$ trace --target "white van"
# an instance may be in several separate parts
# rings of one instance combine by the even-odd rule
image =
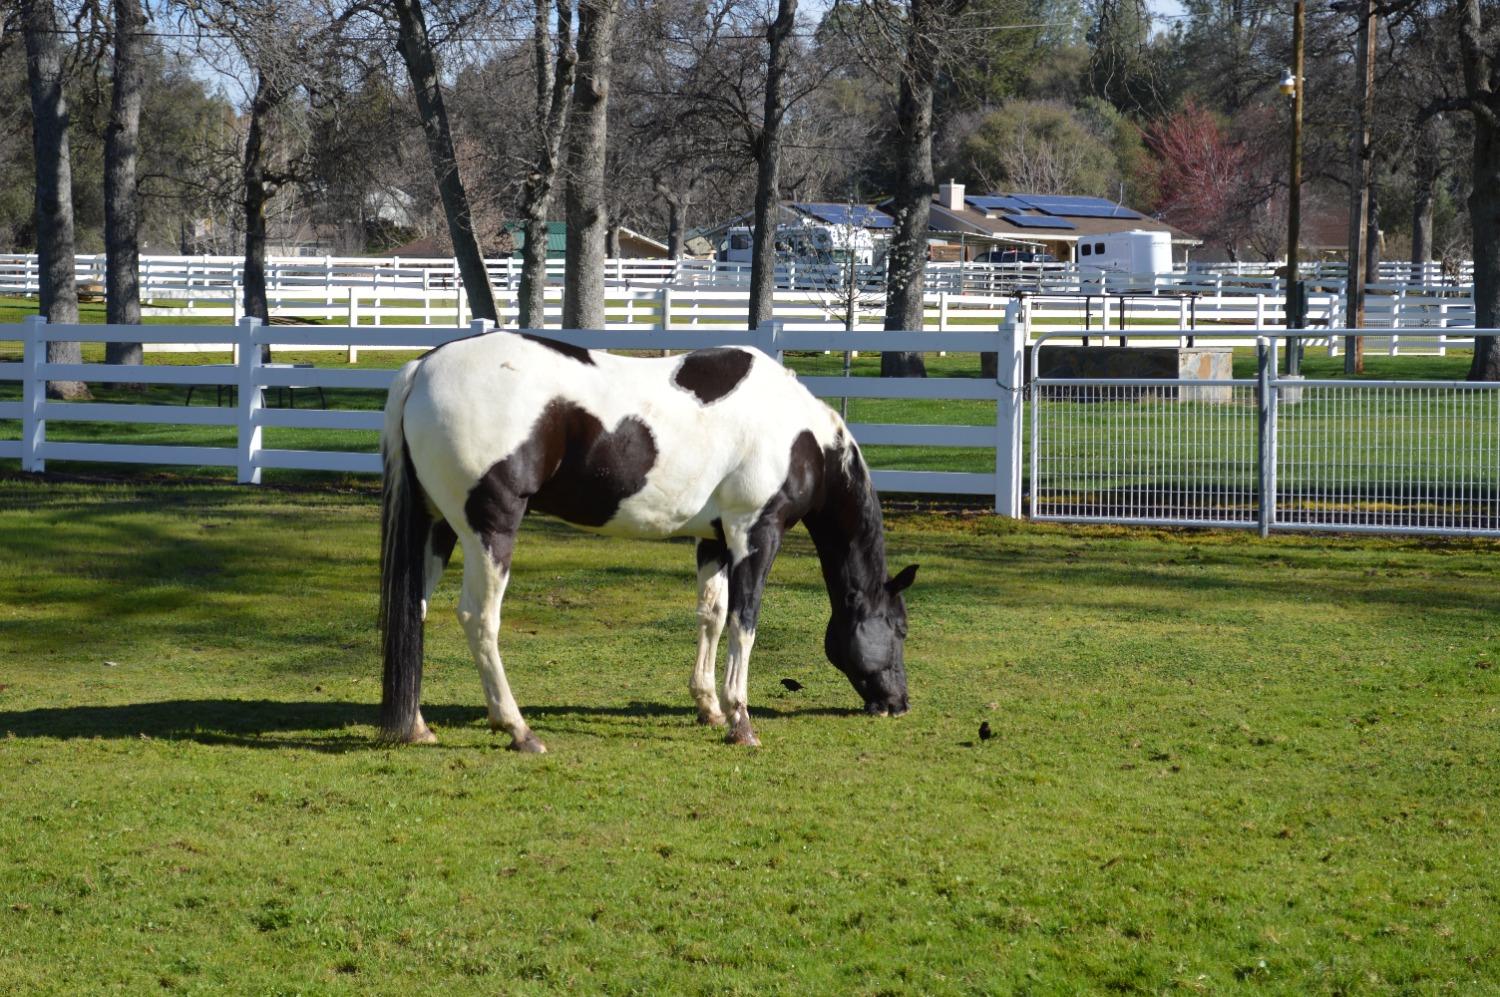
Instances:
[[[1170,233],[1136,229],[1123,232],[1080,238],[1076,246],[1075,263],[1080,271],[1100,271],[1135,274],[1149,274],[1170,273],[1173,268]]]

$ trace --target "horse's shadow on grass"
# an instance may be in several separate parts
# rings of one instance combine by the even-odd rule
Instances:
[[[0,713],[0,738],[113,739],[150,739],[260,748],[296,748],[337,753],[362,750],[385,750],[389,748],[374,738],[378,709],[368,703],[214,699],[159,701],[120,705],[47,708]],[[634,701],[622,706],[536,705],[524,709],[529,718],[601,717],[674,718],[689,726],[696,712],[693,707]],[[423,717],[439,731],[484,725],[487,717],[483,706],[423,705]],[[752,707],[752,714],[759,717],[838,716],[859,714],[859,710],[815,707],[788,710],[771,707]],[[600,726],[600,737],[619,736],[618,728]]]

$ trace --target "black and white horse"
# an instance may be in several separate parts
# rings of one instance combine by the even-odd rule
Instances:
[[[916,565],[887,578],[881,510],[862,456],[842,420],[769,356],[752,349],[715,349],[658,359],[621,358],[526,335],[501,332],[451,342],[404,366],[393,380],[385,413],[382,527],[383,737],[412,743],[435,740],[419,711],[424,625],[428,601],[457,542],[463,549],[463,583],[458,612],[484,687],[491,727],[508,731],[518,751],[546,750],[522,717],[505,678],[497,638],[517,530],[528,509],[548,513],[589,531],[629,537],[697,537],[699,641],[690,684],[701,724],[727,725],[729,743],[757,744],[747,710],[747,670],[764,586],[785,532],[800,520],[807,524],[819,556],[833,611],[824,636],[826,655],[848,678],[871,714],[901,714],[909,707],[902,649],[908,626],[902,592],[915,578]],[[726,620],[731,634],[722,697],[715,690],[715,657]]]

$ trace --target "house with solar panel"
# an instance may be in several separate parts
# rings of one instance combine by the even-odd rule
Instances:
[[[1104,197],[1016,194],[967,195],[963,183],[941,184],[930,211],[929,229],[933,260],[1013,262],[1049,262],[1044,256],[1081,267],[1132,272],[1158,272],[1170,269],[1173,261],[1184,258],[1189,249],[1202,243],[1196,237]]]

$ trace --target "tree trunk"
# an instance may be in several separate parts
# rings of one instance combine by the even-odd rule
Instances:
[[[606,235],[606,259],[613,260],[621,259],[622,254],[620,236],[622,225],[618,220],[612,220],[607,224]]]
[[[604,272],[608,218],[604,191],[607,148],[607,117],[613,35],[618,0],[582,0],[578,8],[578,58],[572,98],[568,143],[568,176],[565,195],[567,221],[563,327],[571,329],[600,329],[605,325]]]
[[[105,143],[105,178],[106,316],[107,323],[135,325],[141,322],[139,278],[139,194],[136,183],[139,120],[144,83],[143,34],[145,19],[139,0],[114,0],[115,22],[112,101]],[[106,363],[138,365],[144,361],[141,342],[106,343]]]
[[[767,27],[768,56],[762,124],[755,142],[757,177],[754,205],[751,280],[748,308],[748,324],[751,329],[773,317],[776,259],[775,237],[780,215],[779,194],[779,174],[782,125],[785,109],[781,91],[790,55],[787,43],[795,25],[797,0],[778,0],[777,16]]]
[[[1500,325],[1500,122],[1484,120],[1476,117],[1474,132],[1473,186],[1468,201],[1473,232],[1475,324],[1479,329],[1493,329]],[[1494,337],[1478,337],[1476,341],[1474,356],[1468,376],[1469,380],[1500,381],[1500,345]],[[1500,117],[1500,100],[1496,100],[1496,114]]]
[[[660,173],[654,173],[652,179],[653,191],[666,203],[668,212],[668,257],[674,261],[681,260],[685,255],[687,209],[691,198],[691,183],[687,190],[678,190]]]
[[[555,69],[547,0],[536,0],[534,11],[533,53],[536,75],[536,120],[538,131],[537,156],[533,171],[528,177],[523,192],[525,222],[522,271],[518,298],[519,316],[518,323],[521,328],[543,328],[545,324],[545,304],[548,220],[558,171],[561,143],[566,127],[569,92],[572,86],[576,56],[572,43],[572,0],[558,0],[556,5],[557,33]]]
[[[898,170],[893,208],[896,224],[887,259],[887,294],[884,328],[890,331],[923,329],[923,298],[929,216],[932,196],[935,192],[932,161],[932,105],[939,50],[934,30],[936,0],[911,0],[906,50],[897,106]],[[887,377],[927,376],[921,352],[883,352],[880,372]]]
[[[1439,161],[1437,153],[1438,136],[1434,117],[1428,117],[1419,127],[1419,139],[1416,152],[1412,223],[1411,263],[1413,280],[1420,280],[1425,270],[1425,264],[1432,259],[1432,240],[1436,181],[1439,171]]]
[[[548,237],[549,226],[546,216],[552,199],[549,195],[544,200],[529,202],[525,208],[523,259],[518,298],[518,328],[539,329],[545,327],[545,294],[547,285]]]
[[[243,163],[243,202],[245,231],[243,277],[243,307],[245,316],[259,319],[269,325],[269,315],[266,276],[267,235],[266,206],[271,197],[266,178],[265,129],[270,113],[284,96],[262,73],[257,73],[257,87],[251,103],[251,110]],[[269,362],[271,358],[269,345],[261,345],[261,362]]]
[[[25,0],[20,9],[27,59],[27,79],[32,111],[35,166],[35,218],[40,286],[39,311],[52,324],[74,324],[79,320],[75,274],[74,231],[68,127],[69,116],[63,89],[62,60],[56,15],[51,0]],[[79,342],[49,342],[46,359],[50,363],[81,363]],[[85,399],[92,396],[81,381],[58,381],[47,384],[48,396],[65,399]]]
[[[685,199],[671,196],[668,200],[668,257],[675,261],[680,260],[685,256],[686,226],[686,214]]]
[[[392,0],[398,23],[397,47],[408,69],[454,252],[473,318],[495,321],[498,313],[486,266],[474,231],[469,201],[458,171],[452,136],[440,86],[435,57],[420,0]]]
[[[1474,296],[1477,328],[1491,329],[1500,324],[1500,78],[1500,70],[1492,38],[1485,37],[1480,0],[1461,0],[1460,37],[1465,86],[1473,119],[1472,187],[1469,199],[1474,251]],[[1468,379],[1500,382],[1500,344],[1491,337],[1477,338]]]

